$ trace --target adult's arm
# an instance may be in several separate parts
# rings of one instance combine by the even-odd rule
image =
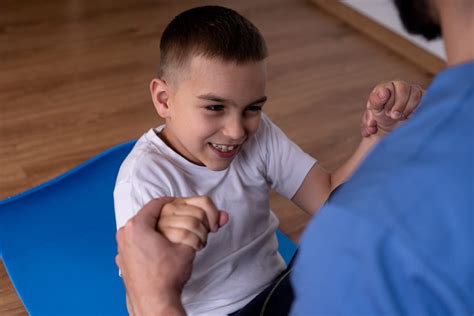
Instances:
[[[371,218],[361,213],[360,202],[357,209],[351,211],[347,205],[356,203],[351,195],[345,205],[326,205],[308,226],[301,243],[299,254],[293,269],[292,280],[295,295],[291,315],[420,315],[471,315],[473,310],[468,292],[453,275],[440,269],[433,256],[429,251],[430,247],[420,247],[420,240],[426,237],[424,229],[420,229],[420,234],[408,239],[403,227],[393,228],[375,218]],[[376,207],[378,211],[384,211],[366,199],[366,207]],[[341,196],[348,193],[341,190]]]
[[[172,201],[172,198],[161,198],[149,202],[123,227],[117,233],[118,253],[116,261],[122,273],[122,277],[131,303],[131,308],[135,316],[150,315],[186,315],[180,299],[182,290],[191,273],[195,251],[189,246],[173,244],[156,231],[157,222],[162,208],[165,203]]]

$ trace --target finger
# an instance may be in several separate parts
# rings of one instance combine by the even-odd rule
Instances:
[[[361,133],[362,137],[366,137],[370,136],[368,132],[367,132],[365,127],[361,127]]]
[[[180,244],[188,246],[197,251],[203,248],[207,244],[202,242],[202,240],[195,234],[185,229],[175,228],[171,227],[167,227],[162,233],[167,236],[170,242],[176,244]]]
[[[407,103],[407,105],[403,113],[405,118],[409,118],[412,114],[417,108],[418,107],[422,97],[422,91],[421,87],[417,86],[413,86],[410,98]]]
[[[373,113],[371,112],[373,111],[366,111],[366,126],[371,127],[376,127],[377,125],[377,121],[376,121]]]
[[[158,226],[160,232],[167,238],[171,240],[167,234],[165,234],[168,228],[186,230],[196,235],[201,241],[204,245],[206,243],[208,234],[209,232],[208,228],[203,225],[200,221],[192,217],[186,216],[174,216],[170,217],[165,217],[160,219]]]
[[[393,81],[392,83],[394,87],[394,98],[395,100],[393,106],[390,111],[386,110],[386,114],[390,117],[395,120],[403,119],[404,112],[410,98],[412,87],[411,85],[403,81]]]
[[[367,137],[372,135],[376,133],[378,129],[377,126],[361,126],[361,134],[363,137]]]
[[[368,110],[364,111],[363,117],[361,125],[361,133],[362,137],[367,137],[377,132],[377,123],[371,110]]]
[[[219,211],[219,222],[218,220],[219,228],[220,228],[227,224],[229,220],[229,214],[227,212],[223,211]]]
[[[167,204],[163,207],[163,211],[160,218],[179,215],[180,216],[187,216],[194,217],[205,225],[208,231],[210,230],[210,226],[208,220],[207,215],[205,211],[199,207],[192,205],[185,204],[181,199],[180,201],[175,202]]]
[[[154,230],[159,217],[161,213],[162,207],[167,203],[172,202],[175,198],[167,197],[163,197],[158,199],[154,199],[149,202],[131,219],[138,225],[142,225],[146,227],[150,228]]]
[[[387,102],[389,102],[392,98],[392,90],[391,92],[392,85],[389,83],[384,83],[386,84],[381,84],[376,86],[369,96],[369,97],[367,105],[367,109],[372,110],[376,112],[379,112],[385,109]]]
[[[363,115],[362,120],[361,127],[372,126],[376,126],[377,124],[376,120],[374,118],[373,114],[371,110],[365,110]]]
[[[194,197],[183,199],[186,204],[193,205],[199,207],[203,210],[205,211],[208,221],[210,230],[213,232],[216,232],[218,228],[218,210],[211,199],[209,197],[205,196],[196,196],[198,197]]]
[[[377,133],[377,127],[366,127],[364,130],[364,134],[367,135],[364,137],[370,136]]]

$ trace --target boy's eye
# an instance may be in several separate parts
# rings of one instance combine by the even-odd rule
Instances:
[[[210,111],[221,111],[225,108],[224,107],[223,105],[209,105],[211,106],[206,106],[206,109]]]
[[[260,111],[262,110],[262,106],[249,106],[248,108],[247,106],[247,111],[256,112]]]

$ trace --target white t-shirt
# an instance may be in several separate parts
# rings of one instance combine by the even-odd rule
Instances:
[[[229,212],[229,222],[217,232],[209,234],[207,246],[196,254],[192,274],[183,291],[182,301],[188,315],[224,315],[242,308],[273,280],[286,267],[279,253],[275,232],[278,226],[278,220],[269,207],[269,191],[270,187],[289,199],[294,196],[309,171],[316,161],[288,139],[284,133],[263,113],[260,125],[255,135],[245,143],[228,168],[221,171],[213,171],[189,162],[166,145],[157,135],[165,126],[150,130],[140,138],[120,168],[114,192],[115,209],[117,228],[122,227],[144,205],[152,199],[164,196],[187,197],[202,195],[210,196],[217,208]]]

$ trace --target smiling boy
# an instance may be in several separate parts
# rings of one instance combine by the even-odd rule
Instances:
[[[166,125],[160,134],[162,140],[192,163],[206,167],[211,170],[217,171],[226,169],[245,144],[257,131],[260,121],[260,112],[267,98],[265,94],[266,72],[265,63],[261,61],[238,63],[198,55],[190,58],[187,62],[185,74],[187,78],[178,82],[173,81],[169,82],[165,79],[153,79],[150,87],[154,103],[159,115],[167,120]]]
[[[359,147],[346,163],[330,174],[325,171],[295,144],[261,111],[267,98],[265,92],[267,51],[264,40],[254,25],[233,10],[215,6],[205,6],[180,13],[167,27],[160,42],[161,57],[159,74],[150,84],[152,99],[158,114],[165,119],[166,124],[150,130],[140,138],[120,169],[114,193],[117,227],[121,227],[144,205],[152,199],[166,196],[192,199],[197,196],[206,196],[220,209],[225,210],[221,224],[229,222],[216,233],[206,236],[211,224],[184,203],[180,211],[161,214],[159,230],[172,241],[187,244],[199,250],[194,261],[192,274],[182,294],[182,301],[188,314],[223,315],[239,311],[286,268],[279,253],[275,232],[278,226],[278,220],[269,207],[269,189],[274,189],[312,215],[324,203],[332,190],[347,179],[372,147],[380,140],[382,132],[363,138]],[[370,121],[382,124],[385,131],[389,131],[399,124],[401,117],[391,118],[391,113],[402,112],[402,118],[410,115],[418,103],[421,90],[396,81],[388,91],[381,87],[390,97],[380,111],[369,111]]]

